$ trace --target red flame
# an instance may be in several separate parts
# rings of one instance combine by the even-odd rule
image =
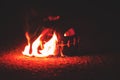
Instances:
[[[71,36],[75,35],[75,32],[73,28],[71,28],[65,32],[64,35],[65,36]]]
[[[48,18],[50,21],[54,21],[60,19],[60,16],[48,16]]]
[[[56,32],[50,29],[46,29],[40,34],[42,35],[38,35],[40,36],[31,44],[30,43],[30,38],[28,34],[28,32],[26,32],[25,36],[26,36],[28,43],[28,45],[26,45],[24,51],[22,52],[24,56],[25,55],[29,56],[42,57],[46,57],[50,55],[56,55],[57,53],[57,44],[58,40],[57,37]],[[31,48],[31,53],[30,51]]]

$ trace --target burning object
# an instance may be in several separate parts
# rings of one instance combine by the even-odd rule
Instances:
[[[25,35],[27,40],[27,45],[25,47],[23,53],[22,51],[23,55],[29,56],[42,57],[52,56],[50,55],[54,56],[61,55],[59,56],[64,56],[63,51],[63,47],[65,46],[70,47],[71,44],[76,45],[74,44],[76,44],[76,38],[73,38],[73,42],[72,43],[71,42],[69,39],[65,45],[64,41],[59,37],[61,37],[59,33],[58,33],[54,30],[49,28],[45,28],[47,29],[44,29],[38,37],[32,42],[31,41],[30,37],[28,32],[27,31]],[[75,35],[75,32],[73,28],[70,28],[69,30],[64,33],[65,38],[67,36],[71,36]]]
[[[70,47],[72,43],[73,44],[75,45],[76,43],[76,39],[75,37],[72,41],[70,40],[69,40],[66,42],[63,41],[61,37],[66,37],[70,37],[75,35],[75,30],[72,28],[68,29],[63,35],[64,36],[61,36],[61,34],[57,32],[57,31],[52,28],[45,28],[38,36],[37,38],[33,40],[31,36],[30,37],[30,33],[26,32],[25,35],[27,40],[27,44],[24,49],[22,53],[24,53],[22,54],[28,56],[43,57],[52,56],[50,55],[55,56],[61,55],[59,56],[64,56],[63,51],[64,46]],[[47,20],[44,20],[45,18],[42,20],[44,21],[48,20],[49,21],[54,21],[59,20],[60,16],[48,16],[46,19]],[[35,32],[37,32],[36,30]]]
[[[28,43],[28,44],[25,48],[23,52],[23,55],[32,56],[41,57],[45,57],[51,55],[57,55],[58,51],[57,53],[58,50],[57,49],[58,45],[57,47],[58,40],[57,33],[53,30],[48,28],[42,31],[42,32],[36,40],[31,44],[30,39],[28,32],[26,32],[26,36]]]

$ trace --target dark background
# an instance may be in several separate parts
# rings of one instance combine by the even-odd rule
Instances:
[[[6,48],[8,48],[14,45],[21,44],[22,44],[23,41],[26,40],[24,34],[26,30],[25,29],[25,23],[24,23],[26,16],[26,12],[28,16],[32,13],[29,14],[29,13],[31,9],[38,12],[39,16],[43,18],[44,16],[51,15],[58,15],[62,16],[61,23],[58,23],[62,25],[57,28],[62,30],[63,32],[68,29],[72,26],[76,30],[76,34],[81,37],[80,43],[80,47],[81,51],[96,52],[120,52],[119,49],[120,49],[119,44],[120,46],[119,31],[119,7],[117,3],[118,2],[108,1],[86,1],[88,0],[76,2],[74,1],[49,1],[44,2],[39,0],[40,1],[13,1],[11,0],[7,1],[5,0],[0,2],[0,45],[1,49]]]

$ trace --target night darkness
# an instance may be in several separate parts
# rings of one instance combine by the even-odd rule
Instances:
[[[39,16],[41,19],[45,16],[54,15],[58,15],[62,16],[62,21],[56,23],[60,24],[61,31],[70,27],[74,27],[75,28],[78,35],[80,35],[81,39],[81,45],[82,49],[90,51],[114,51],[118,51],[119,49],[119,41],[117,37],[119,35],[119,31],[116,29],[118,25],[116,21],[115,21],[118,15],[114,13],[116,8],[115,8],[112,2],[105,2],[103,3],[102,1],[98,2],[93,1],[93,2],[88,1],[78,2],[80,3],[75,2],[71,3],[73,2],[44,2],[40,1],[36,2],[14,1],[2,1],[1,4],[1,14],[0,12],[1,18],[1,25],[0,23],[1,29],[0,28],[1,35],[0,33],[1,38],[1,42],[0,44],[3,46],[16,44],[20,42],[23,40],[25,31],[26,27],[25,29],[24,23],[26,16],[25,16],[27,12],[28,17],[30,15],[30,11],[31,9],[34,11],[38,12]]]
[[[76,2],[44,2],[40,1],[36,2],[14,1],[2,1],[0,6],[1,9],[0,13],[1,19],[0,17],[1,21],[0,27],[1,25],[0,33],[1,39],[0,43],[2,47],[3,46],[17,44],[23,40],[25,31],[26,31],[24,26],[26,15],[30,15],[30,10],[36,11],[40,18],[43,18],[44,16],[53,15],[60,15],[62,19],[61,22],[56,22],[61,25],[57,27],[63,31],[69,28],[70,26],[74,27],[77,33],[81,38],[81,44],[80,44],[83,51],[117,51],[120,49],[119,44],[119,40],[118,36],[119,36],[118,24],[116,20],[118,18],[118,14],[116,14],[115,10],[117,10],[117,6],[114,6],[114,3],[110,2],[95,1],[89,2],[91,1],[82,1],[78,3]]]
[[[6,1],[2,0],[0,3],[0,52],[15,48],[17,46],[18,48],[20,44],[21,45],[26,42],[25,33],[26,31],[30,31],[32,35],[32,33],[34,33],[37,28],[38,27],[33,27],[31,24],[35,25],[40,23],[40,25],[54,26],[54,27],[58,32],[63,33],[67,30],[72,27],[74,28],[76,32],[76,36],[80,36],[80,42],[78,50],[79,54],[87,54],[98,53],[102,54],[107,53],[111,53],[119,55],[120,49],[120,44],[119,33],[120,35],[119,26],[119,20],[120,16],[118,12],[119,8],[117,3],[110,1],[86,1],[88,0],[78,2],[66,1],[49,1],[47,2],[39,0],[31,1],[21,1],[23,0],[17,1],[10,0]],[[60,20],[57,21],[52,23],[48,22],[43,22],[43,19],[51,15],[57,15],[61,16]],[[25,21],[31,19],[29,23],[30,23],[28,28]],[[108,72],[106,73],[109,73],[109,69]],[[108,66],[109,62],[107,65]]]

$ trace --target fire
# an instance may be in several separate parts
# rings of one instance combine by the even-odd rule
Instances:
[[[75,30],[72,28],[71,28],[65,32],[64,35],[64,36],[68,37],[66,36],[74,36],[75,34]]]
[[[25,35],[28,43],[25,47],[22,53],[24,54],[22,55],[31,56],[39,57],[43,57],[52,56],[50,55],[55,56],[57,55],[64,56],[63,51],[64,46],[70,47],[71,45],[75,46],[76,45],[79,40],[78,38],[78,41],[77,41],[75,37],[74,36],[73,40],[68,40],[67,43],[64,43],[63,39],[62,41],[61,39],[62,35],[61,37],[60,34],[59,34],[54,30],[49,28],[45,28],[47,29],[44,29],[38,37],[32,42],[32,41],[27,31]],[[76,35],[75,34],[75,30],[72,28],[69,29],[64,33],[64,37],[68,37]]]
[[[25,35],[26,36],[28,44],[26,45],[23,52],[22,51],[23,55],[29,56],[42,57],[46,57],[50,55],[56,55],[58,53],[57,46],[58,40],[56,32],[50,29],[45,29],[39,36],[31,45],[30,41],[30,37],[27,31]]]

